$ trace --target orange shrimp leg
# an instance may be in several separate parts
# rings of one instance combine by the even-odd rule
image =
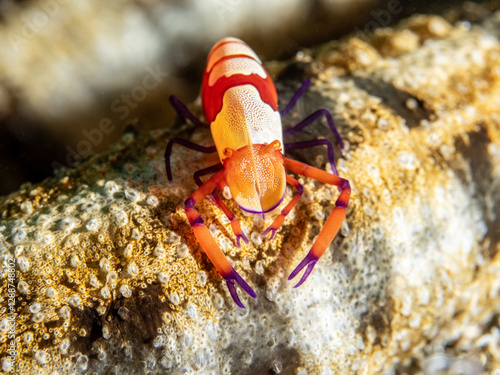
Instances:
[[[285,165],[288,170],[301,175],[315,179],[321,182],[330,184],[338,187],[340,194],[335,203],[335,207],[331,212],[312,247],[306,256],[290,275],[288,279],[293,279],[303,268],[308,266],[299,282],[295,286],[295,288],[300,286],[307,278],[313,269],[316,263],[334,239],[345,217],[351,191],[350,184],[347,180],[311,166],[291,159],[285,158]]]
[[[212,195],[215,202],[224,213],[230,221],[233,232],[235,234],[237,241],[237,246],[241,248],[240,240],[243,240],[247,245],[249,242],[242,230],[239,222],[233,212],[231,212],[225,203],[221,199],[218,194],[220,190],[216,189]]]
[[[333,174],[338,176],[338,172],[335,163],[333,146],[331,142],[327,139],[315,139],[317,140],[301,141],[299,142],[285,143],[285,150],[288,151],[294,149],[300,149],[312,147],[320,145],[324,145],[328,147],[327,148],[328,157],[332,170]]]
[[[299,182],[289,175],[287,173],[286,178],[287,183],[294,186],[297,190],[296,194],[293,198],[282,210],[279,216],[277,216],[273,223],[263,232],[262,237],[266,237],[269,232],[272,232],[270,239],[271,240],[274,236],[276,232],[282,225],[285,219],[288,214],[294,207],[302,195],[303,193],[303,186]]]
[[[219,206],[219,207],[230,221],[233,232],[235,234],[237,241],[237,246],[241,248],[240,240],[243,240],[246,244],[250,243],[243,232],[239,223],[235,216],[220,198],[219,195],[220,190],[217,188],[209,195],[215,204]],[[198,171],[194,173],[194,178],[198,186],[202,186],[203,183],[200,177],[210,173],[216,172],[223,168],[221,163]]]
[[[220,163],[215,165],[199,170],[194,173],[194,179],[198,186],[199,187],[203,186],[203,181],[201,180],[201,176],[205,176],[205,175],[217,172],[223,168],[222,163],[221,165]],[[211,200],[214,204],[218,204],[217,203],[215,199],[215,194],[213,191],[210,195]]]
[[[202,186],[203,182],[201,179],[202,176],[220,171],[223,167],[221,163],[199,170],[194,173],[194,179],[198,186]]]
[[[188,218],[189,222],[193,229],[195,236],[203,250],[217,270],[226,281],[230,293],[234,301],[239,307],[244,308],[244,306],[241,302],[236,291],[235,282],[247,293],[253,298],[257,297],[253,290],[233,268],[208,229],[194,206],[220,186],[224,186],[225,182],[224,171],[219,171],[192,194],[185,202],[185,211]]]

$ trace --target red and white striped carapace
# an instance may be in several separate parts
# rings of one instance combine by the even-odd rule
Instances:
[[[257,56],[248,46],[238,39],[226,38],[216,44],[209,54],[202,87],[202,103],[220,159],[226,171],[226,178],[232,197],[242,209],[255,213],[267,212],[277,207],[283,199],[286,185],[286,176],[282,154],[282,132],[281,117],[278,111],[276,89],[271,79]]]
[[[348,181],[339,177],[336,171],[331,143],[325,139],[283,144],[282,116],[287,113],[307,88],[309,80],[298,90],[284,111],[278,112],[278,100],[275,86],[258,57],[244,42],[235,38],[224,38],[213,47],[209,54],[202,84],[202,105],[215,143],[215,147],[205,147],[177,138],[171,140],[165,152],[167,176],[172,179],[169,159],[173,145],[177,143],[201,152],[218,152],[221,164],[206,168],[195,173],[195,179],[200,186],[185,202],[185,211],[197,239],[203,249],[220,274],[225,278],[231,295],[238,306],[244,307],[239,299],[234,283],[238,283],[251,297],[256,298],[256,294],[232,267],[194,207],[201,200],[210,194],[229,219],[239,247],[241,239],[248,243],[236,218],[219,197],[220,190],[227,186],[239,207],[246,211],[262,214],[279,206],[283,199],[287,182],[298,190],[291,201],[283,208],[270,227],[264,231],[263,236],[271,232],[271,239],[283,223],[286,216],[298,201],[303,191],[301,184],[286,172],[287,170],[326,183],[338,186],[340,193],[335,205],[310,252],[291,274],[289,279],[293,278],[307,265],[306,270],[296,287],[305,281],[317,261],[335,237],[345,216],[350,194],[350,187]],[[333,174],[284,157],[284,148],[304,148],[318,145],[327,145]],[[302,130],[320,116],[325,116],[341,147],[342,142],[328,111],[319,110],[285,132],[287,136]],[[197,125],[206,127],[174,96],[170,100],[179,115]],[[209,180],[202,184],[199,176],[216,172]]]

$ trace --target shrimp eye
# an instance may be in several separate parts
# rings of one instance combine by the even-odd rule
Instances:
[[[224,156],[228,158],[232,156],[234,151],[234,150],[228,147],[227,146],[224,150]]]

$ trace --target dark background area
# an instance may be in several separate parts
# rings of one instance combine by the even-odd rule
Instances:
[[[66,111],[61,117],[48,116],[26,104],[26,93],[20,85],[12,84],[7,71],[0,81],[0,196],[16,191],[23,182],[36,183],[54,174],[54,165],[64,165],[68,154],[68,147],[75,149],[81,136],[82,129],[95,127],[98,120],[107,114],[113,99],[120,96],[120,92],[127,92],[131,84],[125,81],[121,90],[115,86],[108,89],[96,90],[91,94],[100,99],[91,105],[86,104],[80,109]],[[232,29],[233,35],[243,38],[265,60],[290,58],[299,50],[327,41],[337,39],[356,31],[373,31],[372,25],[391,26],[403,18],[416,14],[439,14],[451,23],[463,20],[473,23],[479,21],[500,7],[500,1],[401,1],[401,11],[386,18],[383,11],[394,5],[394,0],[367,1],[357,8],[344,12],[325,6],[323,1],[311,1],[299,20],[279,27],[280,18],[276,19],[277,26],[271,34],[260,27],[258,20],[247,25],[241,25],[241,29]],[[168,95],[174,93],[188,103],[197,97],[207,52],[216,40],[198,39],[194,37],[177,39],[173,45],[177,61],[169,71],[169,78],[160,84],[157,90],[133,109],[132,114],[117,124],[118,130],[95,148],[92,152],[103,152],[110,143],[119,139],[125,128],[132,125],[142,130],[169,126],[173,121],[173,113],[167,101]],[[38,2],[26,1],[1,1],[0,6],[0,21],[8,32],[16,17],[21,17],[25,9],[36,6]],[[155,11],[148,2],[136,1],[135,11],[150,14],[152,23],[157,22],[154,16]],[[165,6],[182,7],[182,3],[175,1],[165,1]],[[3,53],[0,46],[3,63],[9,65],[9,53]],[[39,67],[35,58],[28,68],[37,71]],[[185,28],[196,27],[194,19],[192,24],[185,24]],[[166,59],[170,54],[167,48],[163,53]],[[39,74],[45,74],[42,68]]]

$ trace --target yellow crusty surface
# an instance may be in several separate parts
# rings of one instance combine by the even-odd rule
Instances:
[[[166,182],[162,155],[171,133],[127,134],[114,149],[40,184],[23,186],[18,192],[0,199],[0,254],[2,262],[0,290],[0,367],[6,373],[13,365],[5,353],[9,340],[7,261],[14,259],[16,266],[15,292],[17,368],[21,374],[80,373],[258,374],[265,373],[297,374],[410,372],[431,373],[458,365],[491,372],[499,367],[500,246],[498,233],[500,205],[500,62],[499,17],[492,16],[483,25],[451,24],[436,16],[418,16],[371,36],[357,35],[301,55],[295,60],[270,66],[269,72],[295,64],[317,77],[296,111],[283,120],[288,127],[319,107],[330,109],[347,148],[338,161],[339,174],[350,180],[353,192],[344,226],[305,284],[296,290],[286,278],[311,246],[337,196],[337,190],[301,177],[305,194],[273,241],[262,241],[259,234],[272,222],[271,214],[266,220],[244,215],[231,203],[251,243],[237,250],[229,223],[207,198],[196,207],[236,269],[259,295],[256,301],[240,294],[247,309],[239,309],[231,300],[224,283],[199,248],[184,214],[183,201],[195,188],[192,172],[217,162],[217,155],[207,156],[176,146],[172,157],[174,182]],[[325,154],[314,150],[295,152],[292,156],[324,168]],[[212,144],[207,130],[179,134],[203,145]],[[326,126],[317,123],[305,137],[331,136]],[[290,98],[295,87],[278,89],[283,100]]]

